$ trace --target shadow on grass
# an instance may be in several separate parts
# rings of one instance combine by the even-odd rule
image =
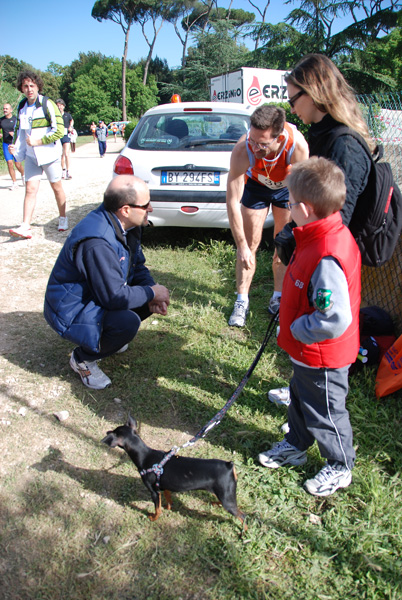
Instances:
[[[26,389],[38,386],[38,375],[43,383],[46,378],[57,379],[70,385],[74,397],[99,417],[104,418],[110,423],[123,424],[129,411],[144,425],[154,429],[145,433],[144,442],[161,450],[168,450],[175,445],[181,445],[199,431],[224,405],[231,396],[250,364],[246,364],[243,372],[231,364],[230,358],[214,361],[205,370],[206,352],[187,346],[187,337],[172,334],[156,326],[141,330],[126,353],[110,357],[102,362],[102,367],[112,380],[112,386],[104,390],[87,390],[69,366],[69,354],[73,346],[58,337],[46,324],[40,313],[19,312],[0,315],[0,328],[11,338],[14,350],[2,349],[6,359],[28,373]],[[234,451],[246,461],[281,437],[277,422],[278,414],[285,422],[286,412],[264,400],[266,391],[261,389],[258,375],[253,374],[237,401],[221,422],[207,437],[210,447],[196,445],[191,454],[197,456],[201,451],[217,457],[213,447],[225,447],[230,453]],[[364,456],[371,447],[382,449],[390,457],[383,466],[392,475],[401,457],[396,443],[384,442],[384,432],[397,426],[400,420],[395,398],[380,404],[358,399],[353,404],[353,380],[351,386],[352,399],[348,401],[352,424],[356,423],[355,442],[360,445],[360,455]],[[3,394],[21,405],[31,409],[30,400],[14,393],[12,385],[2,384]],[[100,440],[90,436],[85,429],[85,422],[79,430],[68,422],[59,425],[84,439],[89,439],[98,445]],[[273,415],[271,431],[265,420],[257,421],[246,415],[257,410],[261,414]],[[360,428],[360,423],[372,423],[373,427]],[[54,419],[53,415],[43,414],[42,418]],[[118,406],[113,400],[117,397],[122,400]],[[223,334],[216,332],[215,339]]]
[[[68,597],[77,600],[154,600],[178,598],[182,600],[204,600],[240,598],[302,598],[331,597],[338,598],[363,597],[373,584],[373,576],[381,579],[383,589],[387,581],[397,598],[402,585],[396,567],[379,553],[373,566],[350,531],[338,531],[336,540],[324,528],[301,522],[298,526],[286,512],[287,501],[283,500],[280,511],[249,518],[249,530],[245,535],[225,512],[222,516],[189,509],[179,502],[178,514],[164,512],[156,523],[151,523],[140,510],[129,506],[131,496],[145,498],[137,480],[109,472],[77,468],[65,461],[57,449],[50,449],[50,454],[31,467],[42,476],[25,480],[12,498],[3,496],[0,503],[2,596],[5,600],[63,600]],[[322,519],[336,511],[335,500],[319,500]],[[288,509],[295,509],[294,499],[289,502]],[[91,492],[99,496],[95,502]]]
[[[131,411],[139,421],[153,427],[178,429],[191,437],[223,406],[232,394],[248,368],[248,363],[243,373],[226,361],[215,362],[210,377],[205,376],[205,355],[192,348],[184,349],[188,339],[160,329],[141,329],[126,353],[110,357],[102,362],[102,367],[112,380],[112,386],[104,390],[87,390],[69,366],[69,354],[74,346],[58,337],[46,324],[41,314],[28,312],[0,314],[0,328],[7,329],[9,341],[3,342],[2,350],[6,359],[33,376],[34,383],[38,375],[42,378],[55,378],[70,384],[74,395],[86,404],[97,415],[120,424],[122,408],[124,413]],[[241,443],[235,441],[247,436],[241,419],[228,413],[225,418],[225,429],[232,433],[222,438],[222,429],[207,438],[214,443],[223,444],[230,450],[244,451]],[[14,395],[12,386],[2,384],[3,393],[27,408],[31,406],[29,400]],[[266,432],[263,428],[251,427],[248,435],[253,435],[253,439],[266,439]],[[242,391],[241,404],[252,409],[254,405],[253,396]],[[123,398],[123,402],[116,416],[115,397]],[[167,445],[177,445],[177,439],[166,440]],[[238,382],[231,386],[228,381]],[[268,411],[277,408],[268,406]],[[66,422],[63,427],[70,428]]]

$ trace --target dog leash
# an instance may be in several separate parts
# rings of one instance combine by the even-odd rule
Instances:
[[[278,322],[279,309],[272,317],[267,329],[264,339],[252,363],[241,381],[227,402],[204,427],[199,430],[194,437],[181,446],[174,446],[164,457],[160,462],[145,470],[140,471],[141,477],[149,473],[155,473],[156,477],[156,488],[159,488],[160,482],[160,478],[163,473],[163,467],[170,459],[182,449],[194,445],[200,439],[204,438],[215,426],[219,425],[226,413],[239,396],[248,381],[259,361],[267,345]]]

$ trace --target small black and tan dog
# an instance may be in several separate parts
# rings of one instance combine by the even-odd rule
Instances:
[[[160,491],[164,491],[168,511],[172,505],[170,492],[180,492],[199,489],[206,490],[215,494],[222,505],[227,511],[239,519],[246,529],[247,527],[244,522],[245,514],[241,512],[237,506],[236,495],[237,477],[233,463],[215,459],[202,459],[174,456],[164,464],[158,487],[157,482],[157,476],[155,472],[144,472],[161,462],[166,453],[162,451],[149,448],[138,435],[137,421],[133,417],[129,416],[126,424],[108,432],[102,442],[113,448],[117,446],[124,449],[136,466],[141,475],[143,482],[151,494],[155,507],[155,513],[148,517],[153,521],[157,520],[161,513],[161,496]]]

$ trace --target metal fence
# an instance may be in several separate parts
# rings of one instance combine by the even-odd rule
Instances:
[[[391,164],[394,177],[402,191],[402,93],[378,94],[358,96],[358,100],[373,136],[384,148],[384,160]],[[402,334],[402,236],[401,236],[391,260],[381,267],[373,268],[362,266],[362,304],[366,306],[373,305],[379,306],[388,312],[394,320],[397,333]]]

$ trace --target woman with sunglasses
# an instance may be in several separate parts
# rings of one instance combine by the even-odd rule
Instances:
[[[371,166],[370,158],[361,143],[350,135],[343,135],[337,138],[328,149],[328,141],[333,131],[337,128],[345,125],[359,134],[364,139],[372,153],[375,151],[375,144],[370,136],[367,126],[359,107],[353,90],[333,62],[324,55],[310,54],[301,59],[290,73],[285,76],[292,113],[297,115],[305,124],[311,124],[308,136],[310,155],[324,156],[334,161],[344,172],[347,189],[347,197],[341,213],[344,224],[349,225],[358,199],[363,195],[367,184]]]

